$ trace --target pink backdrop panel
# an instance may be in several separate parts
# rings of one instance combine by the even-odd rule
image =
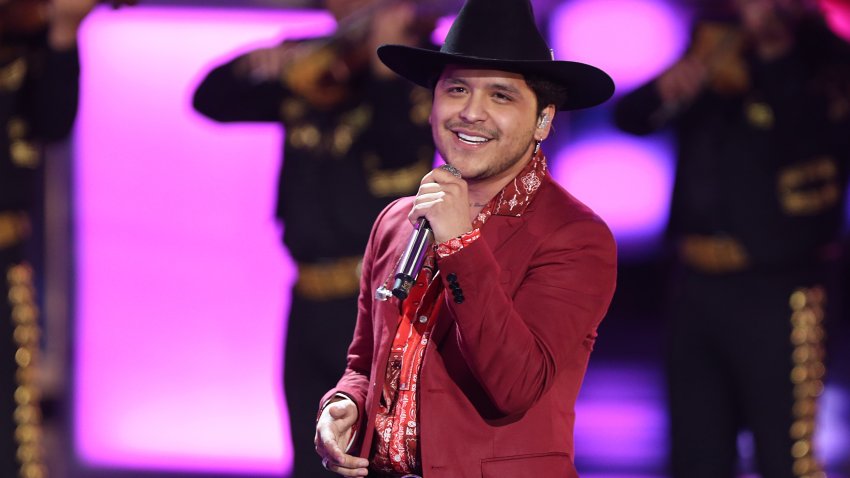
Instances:
[[[286,411],[281,394],[281,343],[293,268],[280,243],[279,231],[272,214],[282,130],[274,125],[218,125],[195,114],[190,105],[193,88],[211,66],[250,46],[269,45],[285,37],[321,34],[333,27],[331,17],[317,12],[248,11],[142,6],[117,10],[98,9],[88,18],[82,32],[83,90],[75,141],[77,293],[75,379],[75,441],[78,455],[91,466],[280,474],[289,469],[291,458]]]

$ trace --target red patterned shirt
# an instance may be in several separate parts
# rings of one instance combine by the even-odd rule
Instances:
[[[437,257],[446,257],[463,249],[479,238],[481,234],[481,228],[491,215],[521,216],[533,198],[547,172],[545,155],[540,150],[519,174],[481,210],[473,222],[473,230],[461,236],[437,245],[426,256],[422,270],[403,305],[398,326],[389,355],[384,384],[375,421],[375,432],[372,450],[371,469],[378,472],[403,474],[412,473],[422,474],[421,463],[418,453],[419,427],[417,387],[422,363],[435,323],[443,291],[442,281],[438,280]]]

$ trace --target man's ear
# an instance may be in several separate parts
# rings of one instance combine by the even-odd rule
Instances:
[[[552,121],[556,111],[555,105],[551,104],[542,110],[538,118],[537,127],[534,135],[535,141],[543,141],[548,137],[551,131]]]

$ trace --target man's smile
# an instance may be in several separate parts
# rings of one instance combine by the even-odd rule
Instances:
[[[491,140],[480,136],[476,136],[468,135],[463,133],[457,132],[456,135],[464,142],[472,144],[482,144]]]
[[[488,143],[496,138],[494,134],[470,130],[465,128],[450,127],[448,128],[463,144],[474,145],[482,145]]]

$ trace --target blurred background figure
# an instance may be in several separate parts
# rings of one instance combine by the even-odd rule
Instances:
[[[47,477],[42,437],[41,391],[38,358],[41,323],[35,290],[33,263],[38,263],[37,239],[29,242],[38,219],[39,194],[42,190],[42,148],[45,143],[65,138],[71,130],[77,110],[79,67],[76,41],[78,26],[95,5],[96,0],[1,0],[0,5],[0,273],[0,428],[0,477]]]
[[[298,279],[293,287],[284,354],[284,387],[293,444],[295,477],[327,476],[314,450],[315,414],[321,396],[334,384],[344,369],[346,347],[352,337],[359,286],[359,264],[375,217],[391,200],[416,193],[421,177],[431,169],[435,157],[428,120],[431,93],[397,77],[377,59],[375,49],[387,42],[426,47],[439,11],[427,2],[372,0],[326,0],[325,5],[338,22],[336,31],[328,37],[284,43],[250,52],[212,70],[195,91],[194,107],[209,118],[222,122],[251,121],[280,122],[285,130],[276,215],[284,226],[283,242],[298,268]]]
[[[812,442],[818,398],[823,390],[824,365],[823,320],[830,266],[838,261],[837,244],[843,223],[850,144],[850,47],[830,32],[813,7],[803,0],[734,0],[695,22],[691,45],[680,60],[654,80],[622,98],[615,109],[616,123],[623,131],[643,135],[670,126],[676,134],[678,159],[668,232],[677,265],[671,290],[667,367],[673,474],[675,478],[734,477],[737,464],[736,441],[742,427],[752,431],[757,470],[764,478],[823,477]]]

